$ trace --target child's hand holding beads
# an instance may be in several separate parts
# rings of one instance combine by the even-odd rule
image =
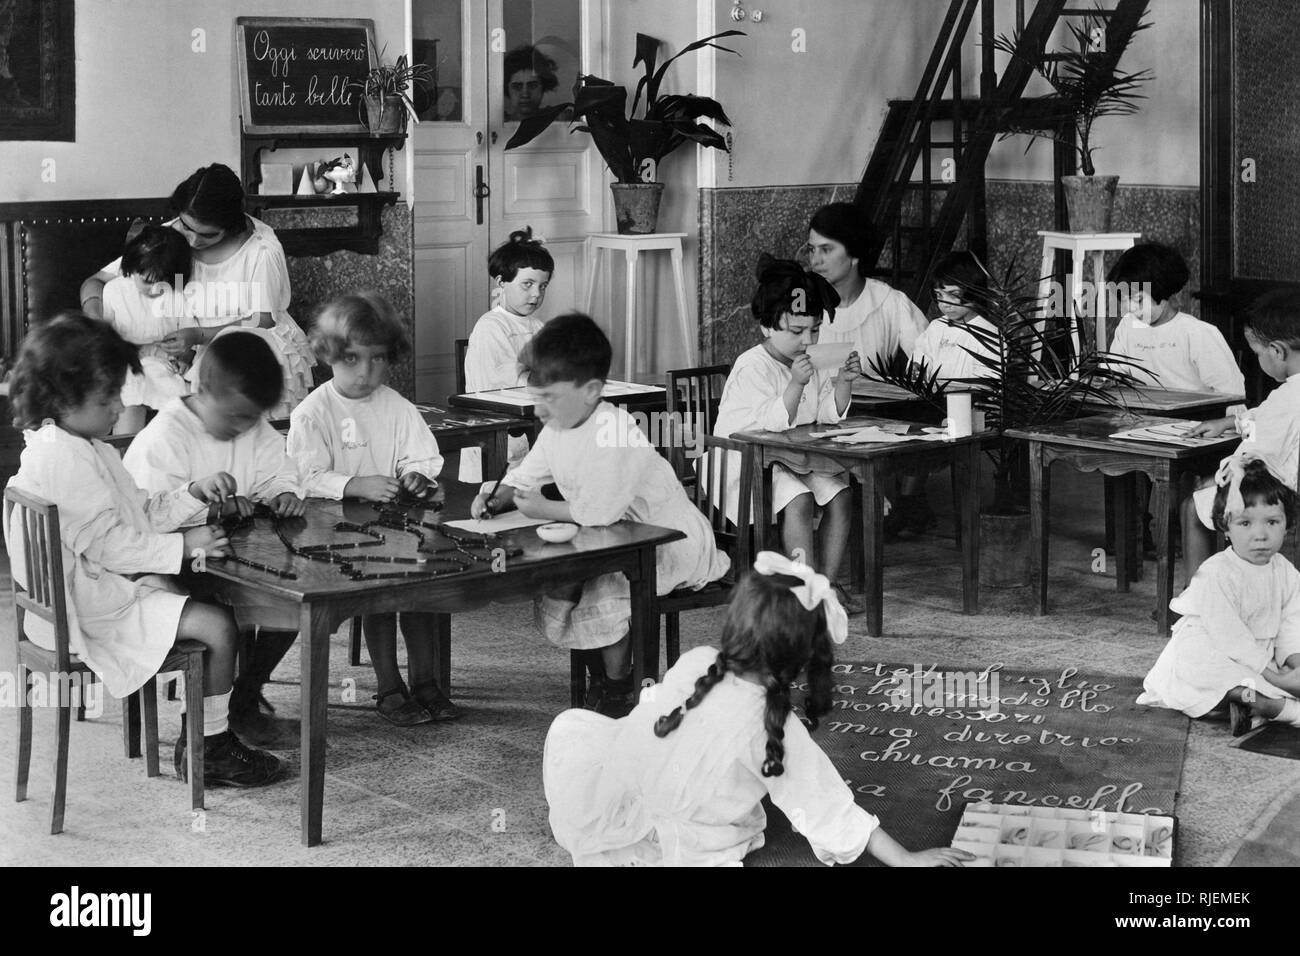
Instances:
[[[401,487],[397,479],[381,475],[358,477],[349,480],[344,490],[344,497],[355,497],[370,501],[383,502],[392,501],[400,493]]]
[[[422,496],[432,487],[436,487],[436,482],[432,482],[427,476],[417,472],[408,472],[401,477],[400,482],[402,489],[414,496]]]
[[[196,549],[203,553],[207,557],[221,557],[230,554],[229,542],[225,530],[204,525],[187,529],[183,534],[184,549],[186,556],[192,555]]]
[[[305,503],[302,499],[290,492],[285,492],[276,496],[268,503],[273,514],[279,517],[301,517],[305,512]]]
[[[159,344],[169,355],[178,356],[183,354],[198,345],[204,344],[206,337],[205,331],[197,326],[179,329],[170,333],[161,340]]]
[[[201,501],[209,503],[225,503],[226,499],[234,495],[237,490],[237,483],[233,476],[225,472],[219,472],[204,478],[191,482],[188,490],[191,495]]]

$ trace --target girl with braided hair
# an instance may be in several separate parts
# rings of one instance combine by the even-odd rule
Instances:
[[[951,847],[910,853],[880,829],[876,818],[855,803],[852,792],[795,712],[790,685],[806,671],[808,692],[802,709],[812,727],[830,708],[832,642],[844,642],[848,619],[826,577],[772,552],[761,552],[751,573],[735,586],[719,648],[698,647],[681,656],[660,685],[648,687],[629,716],[617,721],[589,711],[569,710],[555,719],[546,739],[543,770],[552,831],[577,865],[738,865],[749,852],[763,846],[766,817],[760,801],[767,795],[809,840],[819,860],[827,864],[852,862],[866,850],[886,865],[957,865],[971,856]]]
[[[834,288],[822,277],[804,270],[798,263],[764,254],[758,262],[758,286],[750,306],[764,340],[736,358],[721,397],[713,433],[722,437],[749,430],[786,431],[804,424],[840,422],[850,409],[852,380],[863,374],[857,352],[851,352],[837,372],[816,369],[806,349],[817,341],[823,318],[832,313],[839,300]],[[836,582],[848,540],[851,516],[847,477],[843,472],[798,471],[782,463],[772,466],[772,511],[781,516],[782,544],[787,554],[803,560]],[[727,486],[710,489],[714,499],[724,504],[729,518],[736,522],[740,492],[740,454],[730,451]],[[865,609],[836,584],[839,601],[853,615]],[[816,537],[813,532],[818,508],[822,514]]]

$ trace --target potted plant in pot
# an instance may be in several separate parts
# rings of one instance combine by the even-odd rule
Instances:
[[[1002,138],[1021,133],[1062,143],[1076,151],[1080,175],[1061,177],[1072,232],[1109,232],[1118,175],[1097,176],[1093,160],[1095,150],[1094,125],[1101,117],[1131,115],[1139,110],[1140,86],[1154,77],[1149,69],[1127,74],[1117,67],[1133,36],[1152,25],[1144,20],[1148,0],[1122,0],[1122,4],[1137,7],[1131,11],[1131,31],[1099,17],[1082,25],[1068,24],[1074,42],[1064,50],[1050,53],[1027,42],[1023,34],[1001,35],[991,42],[994,48],[1025,63],[1052,88],[1053,94],[1034,103],[1028,112],[1034,119],[1032,125],[1010,119]]]
[[[640,234],[656,232],[658,208],[664,185],[656,180],[660,160],[689,141],[726,151],[726,141],[713,129],[698,121],[707,118],[729,127],[730,122],[720,104],[711,98],[688,94],[661,94],[661,85],[668,67],[684,54],[708,47],[731,53],[737,53],[712,41],[745,33],[733,29],[695,41],[656,67],[660,40],[644,34],[637,34],[634,66],[643,65],[644,73],[637,84],[629,111],[626,88],[593,75],[580,75],[574,87],[573,101],[548,107],[520,121],[519,127],[504,148],[508,150],[526,145],[562,116],[571,115],[575,131],[588,133],[617,181],[611,185],[620,233]],[[635,116],[644,94],[643,113]]]
[[[396,135],[404,132],[408,115],[418,123],[418,110],[413,98],[414,94],[431,92],[434,80],[433,68],[425,63],[410,64],[403,54],[394,64],[381,64],[372,68],[363,82],[353,82],[350,86],[360,90],[365,111],[365,122],[372,135]]]
[[[973,324],[965,326],[982,350],[967,350],[988,372],[982,377],[942,381],[909,363],[900,354],[889,362],[871,362],[872,375],[906,389],[942,409],[945,391],[972,391],[975,407],[984,413],[985,428],[998,431],[1039,427],[1075,418],[1088,412],[1084,403],[1120,406],[1120,399],[1109,389],[1140,384],[1127,369],[1135,365],[1129,359],[1100,350],[1084,337],[1076,355],[1042,331],[1044,305],[1037,296],[1037,283],[1028,282],[1012,263],[1001,278],[990,277],[987,290],[963,286],[964,295],[995,328],[991,331]],[[1002,588],[1029,584],[1028,445],[1018,440],[1001,437],[986,448],[993,465],[994,495],[981,514],[981,583]],[[1068,327],[1058,335],[1070,336]]]

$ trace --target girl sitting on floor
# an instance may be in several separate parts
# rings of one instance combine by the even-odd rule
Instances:
[[[761,552],[751,573],[735,587],[719,649],[700,646],[681,656],[660,685],[648,688],[631,714],[618,721],[584,711],[568,710],[553,721],[544,747],[543,774],[552,831],[577,865],[738,865],[749,852],[764,846],[764,795],[786,813],[823,863],[849,863],[867,851],[888,866],[954,866],[973,857],[964,851],[945,847],[911,853],[880,829],[877,819],[856,803],[850,789],[793,709],[790,685],[806,667],[809,693],[803,710],[812,726],[830,710],[832,643],[845,641],[848,620],[827,578],[772,552]]]
[[[1202,563],[1186,590],[1169,604],[1172,610],[1182,615],[1161,655],[1146,678],[1138,703],[1178,709],[1192,717],[1202,717],[1227,702],[1233,735],[1240,735],[1250,729],[1251,719],[1281,721],[1300,727],[1300,702],[1293,697],[1300,687],[1300,572],[1279,552],[1288,527],[1294,519],[1296,494],[1271,474],[1263,461],[1228,458],[1219,472],[1213,514],[1216,526],[1227,534],[1231,546]]]

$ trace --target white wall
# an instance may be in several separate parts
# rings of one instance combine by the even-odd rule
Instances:
[[[732,24],[730,0],[700,0],[714,4],[720,30],[736,26],[750,35],[728,41],[744,58],[718,54],[718,98],[734,122],[735,145],[730,178],[725,154],[716,157],[717,186],[752,186],[855,182],[860,178],[883,121],[888,100],[914,96],[949,0],[755,0],[744,5],[764,9],[764,21]],[[1149,67],[1156,74],[1139,115],[1105,120],[1099,128],[1098,169],[1120,175],[1125,184],[1199,185],[1199,0],[1151,0],[1148,17],[1154,25],[1137,36],[1122,65],[1130,72]],[[1024,156],[1025,138],[1016,137],[996,145],[986,172],[992,178],[1050,180],[1051,144],[1040,143]],[[965,91],[975,96],[980,58],[977,12],[963,57]],[[1009,32],[1014,28],[1015,0],[997,0],[998,32]],[[804,30],[806,53],[793,52],[795,30]]]
[[[239,110],[233,22],[237,16],[359,17],[375,20],[377,46],[394,58],[405,49],[405,0],[205,0],[201,3],[172,0],[78,0],[75,7],[76,84],[76,142],[7,142],[0,145],[0,202],[164,196],[196,168],[217,161],[239,170]],[[54,162],[54,182],[41,181],[47,159]],[[203,30],[206,52],[195,51],[194,30]],[[404,190],[405,177],[399,161],[396,188]]]

